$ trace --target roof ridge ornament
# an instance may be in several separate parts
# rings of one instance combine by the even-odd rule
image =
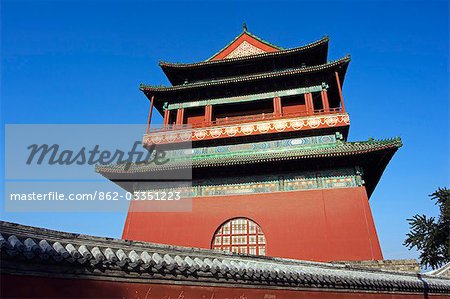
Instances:
[[[243,22],[243,26],[242,24],[243,28],[243,31],[246,32],[248,31],[247,27],[246,22]]]

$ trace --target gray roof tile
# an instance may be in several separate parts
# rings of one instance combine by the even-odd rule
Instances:
[[[18,264],[24,275],[46,275],[57,272],[59,277],[72,274],[76,277],[92,276],[117,277],[130,279],[158,277],[172,284],[174,280],[190,282],[213,283],[274,286],[284,288],[313,288],[342,289],[356,291],[423,292],[426,288],[429,293],[439,293],[450,294],[450,279],[426,275],[369,269],[354,268],[348,265],[299,261],[295,260],[221,253],[216,251],[104,238],[66,233],[24,226],[6,222],[0,222],[0,245],[2,261],[1,272],[17,274]],[[65,267],[63,271],[58,272],[58,267]],[[92,271],[92,267],[101,271]]]

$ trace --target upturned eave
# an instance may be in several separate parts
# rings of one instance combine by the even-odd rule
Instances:
[[[191,63],[177,63],[162,61],[159,62],[159,66],[164,70],[175,69],[180,69],[199,68],[207,66],[225,65],[229,65],[244,62],[248,62],[254,60],[259,60],[263,58],[275,58],[280,56],[284,56],[301,52],[307,51],[321,46],[328,45],[329,39],[328,35],[316,41],[310,43],[306,45],[298,47],[286,49],[280,49],[280,51],[263,53],[252,55],[240,57],[231,58],[219,60],[208,60],[199,62]]]
[[[216,86],[226,86],[227,84],[251,82],[266,79],[285,77],[294,75],[315,73],[321,71],[330,70],[334,68],[346,66],[350,61],[350,54],[340,59],[320,65],[315,66],[303,67],[282,70],[256,74],[232,77],[222,79],[197,82],[173,86],[155,86],[143,84],[140,85],[140,90],[144,92],[156,93],[177,91]]]

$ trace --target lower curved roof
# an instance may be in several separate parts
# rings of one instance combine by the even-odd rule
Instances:
[[[128,182],[146,180],[147,176],[157,172],[167,172],[185,169],[191,169],[195,172],[206,173],[212,169],[236,169],[240,166],[245,167],[251,166],[266,165],[270,163],[286,163],[297,162],[302,164],[306,167],[310,163],[317,165],[322,162],[335,166],[343,164],[347,166],[360,166],[364,168],[366,188],[370,197],[387,165],[394,154],[402,145],[400,138],[382,140],[371,140],[359,142],[348,142],[340,141],[328,144],[322,144],[306,147],[301,146],[289,148],[281,148],[269,151],[265,149],[258,150],[230,152],[225,154],[194,154],[184,159],[171,159],[166,163],[158,166],[153,163],[130,164],[126,163],[111,165],[97,165],[95,170],[111,181],[118,182],[124,181]]]
[[[214,154],[202,154],[187,156],[187,160],[179,159],[173,159],[166,163],[161,165],[140,163],[142,164],[131,164],[126,163],[113,165],[96,165],[96,171],[102,173],[141,173],[188,168],[203,168],[221,166],[241,165],[287,160],[291,160],[313,158],[320,158],[346,156],[381,151],[387,149],[396,149],[402,146],[400,138],[377,140],[373,140],[358,142],[336,142],[325,146],[321,145],[317,145],[309,147],[280,148],[276,150],[269,151],[265,149],[258,150],[230,152],[222,155]]]

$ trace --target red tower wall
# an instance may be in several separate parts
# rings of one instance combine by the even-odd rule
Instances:
[[[265,234],[267,245],[266,254],[270,256],[319,261],[354,260],[379,260],[383,259],[371,212],[365,187],[315,190],[217,197],[201,197],[193,198],[192,212],[183,212],[147,213],[137,212],[129,213],[124,227],[123,238],[190,247],[211,248],[211,242],[217,228],[227,220],[238,217],[248,218],[259,224]]]

